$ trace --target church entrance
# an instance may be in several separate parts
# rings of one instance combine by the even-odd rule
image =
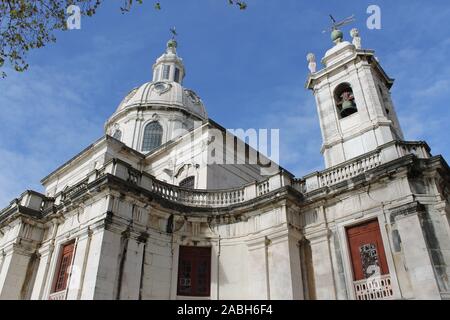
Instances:
[[[177,294],[180,296],[203,297],[210,297],[211,269],[211,247],[196,247],[180,246],[179,256],[178,279],[178,285]]]
[[[353,271],[355,295],[357,300],[374,300],[390,298],[393,294],[391,285],[391,281],[379,225],[377,219],[360,225],[347,228],[347,236],[349,247],[351,262]]]

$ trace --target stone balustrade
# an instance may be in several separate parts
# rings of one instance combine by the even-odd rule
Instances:
[[[48,300],[54,300],[52,301],[62,300],[66,300],[66,290],[63,290],[63,291],[52,293],[49,296]]]
[[[375,277],[354,282],[355,296],[356,300],[379,300],[392,299],[393,295],[391,276],[389,274]]]
[[[253,183],[237,188],[221,190],[205,190],[184,188],[166,183],[157,179],[149,174],[136,170],[126,163],[118,160],[105,164],[104,168],[96,172],[95,177],[88,177],[87,181],[92,181],[104,174],[108,173],[116,176],[130,183],[148,190],[161,198],[181,204],[197,207],[208,207],[217,208],[240,204],[267,194],[280,188],[291,184],[292,178],[288,173],[282,171],[261,181]],[[66,191],[74,194],[84,184],[82,182]]]
[[[101,168],[92,172],[83,180],[59,193],[53,198],[47,198],[43,195],[29,192],[22,195],[17,204],[24,205],[40,211],[54,204],[59,204],[79,194],[83,193],[90,183],[107,174],[114,175],[130,183],[148,190],[161,198],[181,204],[197,207],[208,207],[217,208],[244,203],[262,196],[286,186],[291,186],[303,194],[325,187],[329,187],[359,175],[390,161],[412,154],[420,158],[427,158],[431,156],[428,146],[423,142],[411,142],[393,141],[371,152],[320,172],[313,173],[301,179],[295,179],[286,172],[282,171],[261,181],[253,183],[237,188],[226,190],[209,190],[187,189],[160,181],[149,174],[137,170],[125,162],[116,159],[109,161]],[[13,203],[8,207],[1,211],[2,213],[13,207]]]
[[[376,167],[382,164],[381,153],[378,149],[377,151],[369,154],[364,157],[358,158],[352,161],[340,166],[333,168],[324,171],[319,174],[319,185],[322,187],[329,186],[351,178]]]
[[[394,141],[361,156],[354,158],[337,166],[329,168],[323,171],[310,174],[301,179],[295,180],[293,183],[294,188],[303,193],[311,192],[320,188],[332,186],[375,168],[383,164],[410,154],[412,154],[420,158],[428,158],[431,156],[429,148],[424,142],[414,142]]]

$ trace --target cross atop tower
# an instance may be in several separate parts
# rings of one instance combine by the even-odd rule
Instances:
[[[175,40],[178,35],[178,34],[175,27],[171,27],[173,28],[170,28],[170,31],[172,35],[172,40]]]

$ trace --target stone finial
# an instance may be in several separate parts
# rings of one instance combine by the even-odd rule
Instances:
[[[338,29],[334,29],[331,33],[331,39],[335,45],[339,44],[339,43],[343,42],[343,40],[344,36],[342,31]]]
[[[171,53],[176,54],[177,45],[178,45],[176,40],[174,39],[172,39],[168,41],[167,46],[166,52],[169,53]]]
[[[168,41],[167,46],[167,53],[171,53],[176,54],[176,51],[178,43],[177,44],[176,38],[178,35],[178,34],[175,27],[169,28],[172,35],[172,38]]]
[[[353,39],[352,43],[356,48],[357,49],[361,49],[361,39],[359,34],[359,30],[357,28],[353,28],[352,30],[351,28],[350,34]]]
[[[308,67],[311,73],[315,73],[316,71],[317,66],[316,62],[316,58],[314,54],[313,53],[309,53],[307,56],[307,60],[309,63],[308,62]]]

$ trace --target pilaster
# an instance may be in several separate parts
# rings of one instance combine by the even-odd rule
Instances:
[[[416,299],[441,299],[431,260],[422,228],[420,215],[423,208],[417,203],[411,203],[395,209],[391,211],[391,216],[394,217],[400,236],[406,264],[414,294]]]
[[[336,300],[336,291],[333,266],[332,261],[331,254],[330,241],[331,231],[327,229],[313,233],[306,238],[310,241],[312,256],[314,277],[316,294],[316,298],[319,300]]]

